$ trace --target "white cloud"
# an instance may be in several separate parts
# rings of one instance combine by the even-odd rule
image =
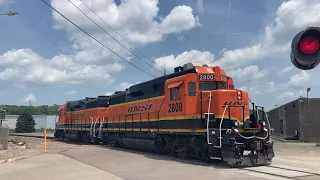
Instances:
[[[305,91],[308,86],[308,81],[310,77],[310,76],[307,72],[303,71],[299,71],[299,72],[291,76],[287,82],[285,83],[280,84],[276,84],[272,81],[267,83],[267,91],[276,93],[276,99],[281,100],[281,104],[282,103],[293,100],[305,94]]]
[[[300,96],[305,95],[302,93],[305,93],[301,90],[297,91],[286,91],[277,96],[278,97],[275,97],[283,102],[291,101],[298,98]]]
[[[267,86],[266,90],[270,92],[274,92],[276,90],[276,86],[274,82],[272,81],[269,82],[265,85]]]
[[[266,76],[267,75],[267,71],[265,70],[260,70],[258,66],[254,65],[251,65],[244,68],[239,68],[236,70],[235,70],[228,72],[228,75],[234,78],[235,80],[240,81],[246,81],[251,80],[260,79]]]
[[[286,67],[278,72],[277,75],[280,75],[278,76],[283,75],[293,70],[293,66],[290,66]]]
[[[215,61],[213,53],[207,52],[206,53],[196,50],[192,50],[176,56],[172,55],[160,57],[155,60],[155,64],[161,65],[161,66],[171,70],[175,67],[190,62],[204,62],[210,65],[220,65],[229,75],[235,79],[235,83],[239,84],[240,88],[249,92],[250,97],[252,96],[262,103],[276,103],[271,101],[270,97],[275,97],[279,104],[296,98],[305,93],[305,89],[309,86],[319,86],[315,83],[318,79],[309,80],[313,77],[320,76],[314,71],[297,71],[290,61],[289,56],[290,45],[294,35],[305,28],[310,25],[320,25],[320,3],[316,0],[296,0],[283,2],[277,10],[275,19],[273,23],[265,26],[264,32],[256,43],[246,47],[230,50],[224,49],[220,52],[222,57]],[[261,69],[256,65],[251,64],[255,61],[263,59],[267,60],[261,67],[265,69]],[[282,77],[274,79],[273,73]],[[285,63],[277,63],[285,58]],[[282,80],[287,78],[287,82],[281,82]],[[197,53],[197,57],[192,55]],[[263,96],[260,94],[266,94]]]
[[[116,90],[120,91],[124,91],[125,89],[133,85],[135,85],[127,82],[121,82],[116,88]]]
[[[140,0],[122,1],[118,7],[114,1],[108,0],[105,1],[101,0],[87,0],[86,4],[90,6],[94,11],[98,13],[100,17],[119,32],[130,41],[136,44],[145,44],[153,42],[160,41],[165,34],[180,32],[194,28],[199,24],[197,17],[193,16],[191,6],[177,6],[172,9],[168,15],[158,21],[154,20],[157,18],[159,10],[158,4],[158,0]],[[96,35],[108,36],[101,31],[75,8],[72,4],[67,1],[53,0],[52,5],[74,22],[82,27],[91,31]],[[55,28],[62,28],[74,33],[75,29],[70,23],[63,19],[60,15],[53,13],[54,18],[56,21]],[[78,6],[87,14],[99,23],[101,22],[92,12],[78,1],[72,1]],[[87,45],[91,45],[90,41]]]
[[[35,102],[36,101],[36,97],[31,93],[29,94],[26,96],[25,96],[23,100],[26,102],[30,102],[28,101],[32,102]]]
[[[45,59],[41,57],[35,53],[30,49],[20,49],[18,50],[11,50],[0,56],[0,64],[6,67],[5,71],[0,72],[0,80],[5,80],[12,79],[17,81],[21,81],[25,83],[48,84],[74,84],[81,83],[86,81],[97,82],[101,81],[110,82],[114,81],[110,74],[118,72],[122,70],[123,66],[117,63],[111,63],[106,66],[90,64],[78,64],[73,61],[71,56],[62,55],[56,56],[51,59]]]
[[[76,94],[76,91],[74,90],[66,92],[65,91],[64,95],[71,95]]]
[[[107,96],[111,96],[114,92],[106,92],[105,95]]]
[[[249,94],[249,96],[257,94],[261,94],[261,91],[260,91],[258,86],[256,85],[251,86],[247,87],[249,86],[243,86],[239,87],[240,90],[247,91]]]
[[[186,51],[176,56],[172,55],[160,57],[156,59],[155,58],[155,62],[156,66],[161,67],[166,69],[170,72],[172,72],[175,67],[184,65],[185,64],[191,62],[191,63],[200,64],[212,64],[214,59],[214,55],[210,52],[206,51],[204,52],[196,50],[192,50],[190,51]]]
[[[114,90],[113,92],[109,91],[105,93],[106,96],[110,96],[110,95],[114,94],[114,91],[125,91],[126,89],[133,85],[140,83],[141,82],[131,83],[126,82],[123,82],[119,83],[116,87],[115,85]]]
[[[266,26],[265,31],[263,37],[261,41],[254,45],[243,48],[232,50],[228,50],[223,52],[222,57],[217,62],[217,64],[224,68],[233,68],[241,66],[246,64],[252,61],[262,59],[267,56],[272,56],[277,53],[286,52],[289,50],[291,41],[295,34],[304,29],[310,25],[320,25],[320,4],[318,0],[295,0],[283,2],[277,11],[276,16],[274,23]]]
[[[291,87],[296,88],[303,87],[308,80],[309,80],[310,76],[307,72],[303,71],[299,71],[301,72],[292,76],[291,77],[288,83],[288,86]]]
[[[42,57],[30,49],[13,49],[1,55],[0,56],[0,65],[4,67],[4,71],[0,71],[0,80],[12,80],[25,83],[50,84],[73,84],[86,82],[105,83],[110,83],[114,82],[113,74],[120,72],[124,69],[123,61],[118,57],[83,33],[58,14],[52,11],[54,28],[61,30],[66,31],[69,39],[72,43],[73,52],[69,54],[60,54],[50,58]],[[177,6],[172,9],[169,14],[162,19],[157,19],[159,10],[158,4],[158,0],[140,0],[122,1],[118,7],[113,0],[86,0],[86,4],[91,8],[123,36],[132,43],[137,46],[145,45],[151,43],[161,41],[165,35],[186,31],[199,26],[198,18],[194,16],[192,8],[188,6]],[[68,1],[52,0],[51,5],[71,20],[118,54],[130,60],[131,56],[128,51],[115,41],[88,19]],[[96,16],[78,0],[72,0],[75,4],[98,23],[106,27],[97,16]],[[120,39],[115,33],[111,33],[115,38]],[[126,46],[129,47],[123,40],[118,40]]]

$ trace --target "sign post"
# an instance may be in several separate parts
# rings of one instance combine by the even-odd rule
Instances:
[[[46,128],[44,128],[44,151],[46,154]]]
[[[2,126],[2,122],[5,121],[6,114],[6,110],[0,109],[0,126]]]

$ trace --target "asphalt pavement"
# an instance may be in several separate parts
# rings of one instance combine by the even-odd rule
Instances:
[[[264,180],[268,179],[277,180],[284,180],[288,178],[276,177],[251,171],[232,169],[225,167],[219,163],[210,164],[194,160],[184,160],[171,157],[168,156],[145,152],[117,148],[98,146],[87,146],[89,147],[75,149],[62,153],[66,156],[105,171],[127,180],[175,180],[179,179],[186,180],[194,180],[198,179],[205,180],[210,180],[214,179],[225,180],[233,179],[242,180]]]
[[[76,180],[124,180],[112,174],[93,167],[82,163],[67,157],[57,154],[44,154],[42,155],[36,156],[28,158],[29,159],[20,160],[8,163],[0,163],[0,179],[3,180]]]

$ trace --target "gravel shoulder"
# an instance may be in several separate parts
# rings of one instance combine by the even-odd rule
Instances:
[[[44,153],[44,139],[42,138],[29,137],[15,136],[9,136],[8,150],[0,150],[0,160],[6,160],[12,158],[16,158],[18,157],[29,156],[27,157],[39,155]],[[47,151],[46,153],[56,154],[71,149],[79,148],[80,146],[81,145],[70,142],[62,142],[57,140],[51,139],[47,139]]]

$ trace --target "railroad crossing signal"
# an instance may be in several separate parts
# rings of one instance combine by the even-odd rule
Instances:
[[[290,55],[291,61],[298,69],[305,70],[309,70],[313,69],[319,65],[320,61],[320,27],[309,27],[304,30],[300,32],[293,38],[291,46],[291,53]]]

